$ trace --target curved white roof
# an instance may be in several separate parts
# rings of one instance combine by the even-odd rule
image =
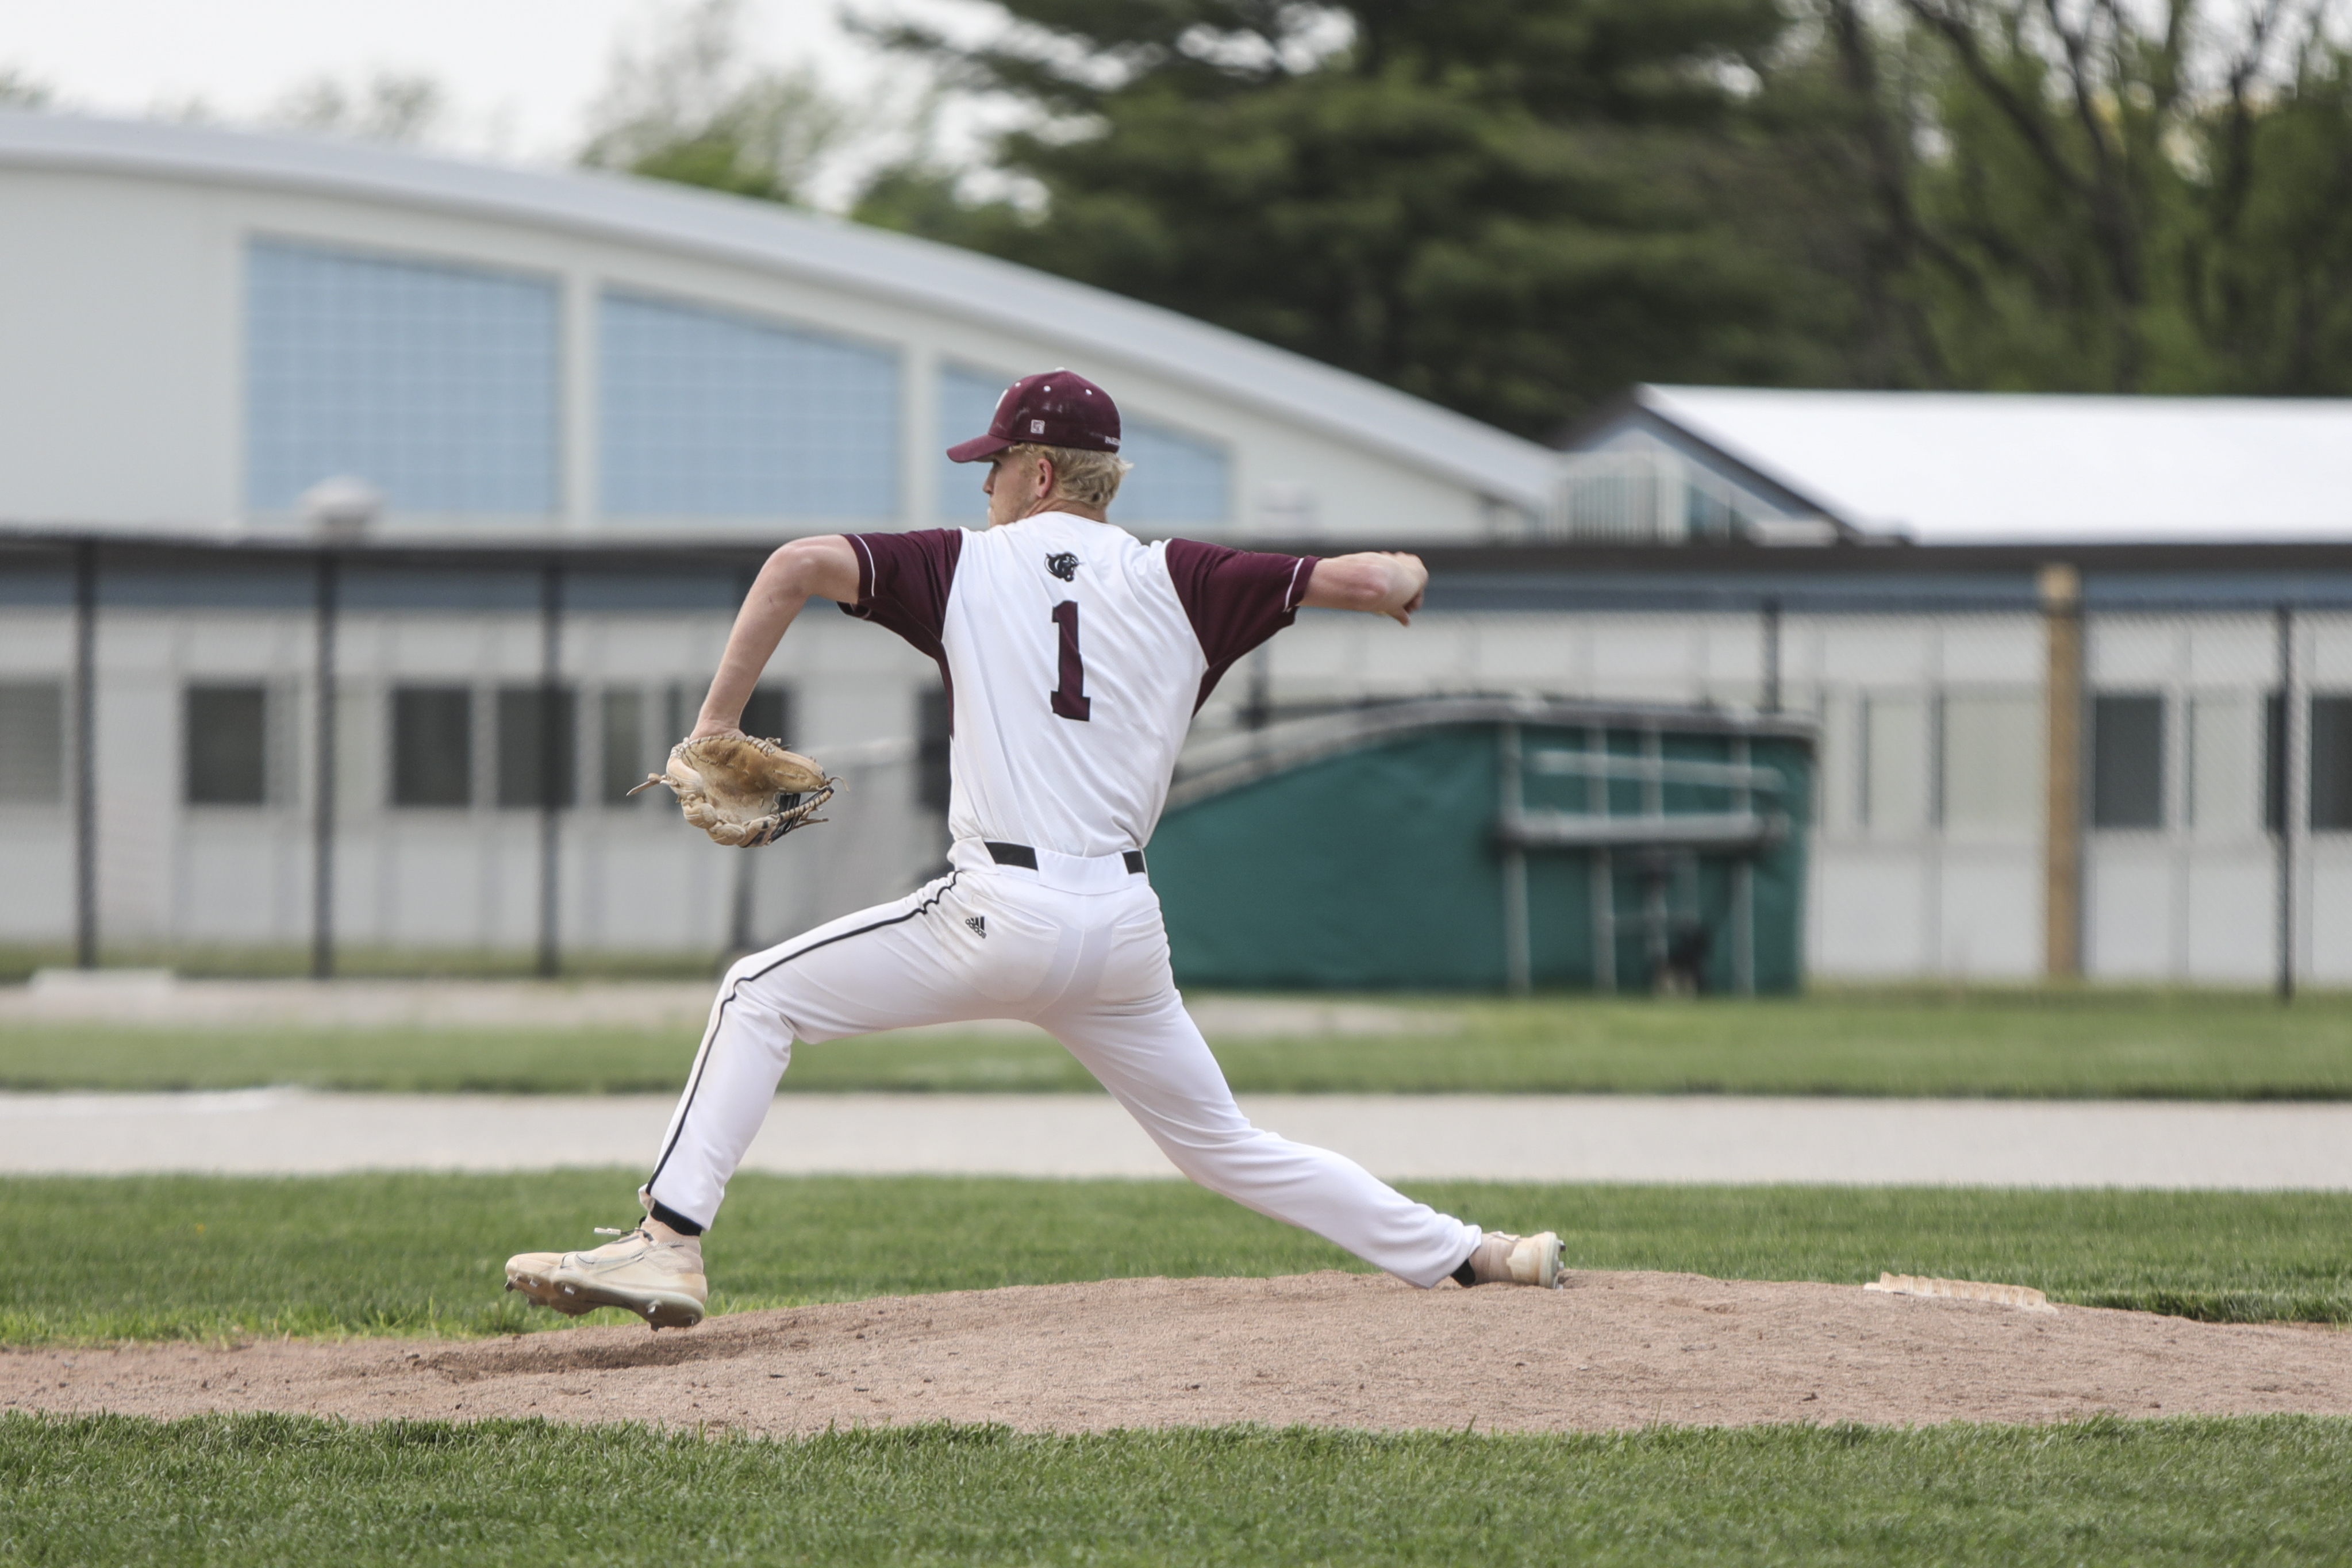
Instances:
[[[1114,356],[1174,382],[1324,432],[1500,499],[1539,509],[1549,495],[1557,459],[1548,448],[1350,374],[1165,310],[955,247],[769,204],[595,171],[543,171],[482,163],[330,139],[0,110],[0,167],[70,170],[295,191],[559,229],[701,257],[987,324],[1028,337],[1062,340],[1089,354]]]
[[[1634,394],[1640,406],[1866,531],[1907,532],[1923,543],[2326,541],[2352,539],[2352,400],[1802,391],[1644,385]]]

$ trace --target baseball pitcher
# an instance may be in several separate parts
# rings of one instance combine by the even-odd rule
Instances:
[[[700,1239],[768,1110],[793,1044],[980,1017],[1026,1019],[1051,1033],[1111,1092],[1184,1175],[1258,1212],[1314,1232],[1412,1284],[1559,1284],[1558,1237],[1486,1232],[1400,1194],[1347,1158],[1256,1129],[1243,1114],[1172,982],[1167,938],[1144,858],[1192,714],[1234,662],[1291,623],[1302,605],[1380,614],[1409,625],[1428,574],[1412,555],[1364,553],[1325,559],[1246,552],[1175,539],[1148,547],[1106,520],[1123,475],[1118,410],[1101,387],[1058,369],[1016,381],[1002,396],[987,433],[949,449],[954,462],[986,462],[989,528],[805,538],[773,552],[742,605],[694,731],[661,778],[721,841],[754,846],[802,824],[830,784],[812,763],[740,735],[739,717],[780,640],[812,595],[895,633],[939,662],[951,712],[950,872],[898,901],[842,918],[738,963],[728,973],[640,1199],[642,1223],[593,1251],[519,1254],[507,1263],[507,1286],[566,1314],[617,1305],[658,1328],[699,1322],[708,1300]],[[727,832],[701,819],[727,769],[756,777],[757,800]]]

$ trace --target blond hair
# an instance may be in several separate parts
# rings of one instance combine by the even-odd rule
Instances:
[[[1123,479],[1133,465],[1111,453],[1023,442],[1010,447],[1006,456],[1020,458],[1037,458],[1052,463],[1055,474],[1055,495],[1097,509],[1107,508],[1117,495]]]

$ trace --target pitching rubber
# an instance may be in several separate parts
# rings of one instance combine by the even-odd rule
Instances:
[[[1989,1301],[2036,1311],[2055,1311],[2043,1292],[2031,1287],[1893,1274],[1883,1271],[1879,1281],[1865,1283],[1861,1289],[1872,1292]]]

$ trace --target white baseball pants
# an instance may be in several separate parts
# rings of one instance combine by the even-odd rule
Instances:
[[[647,1189],[667,1209],[707,1226],[720,1206],[728,1182],[764,1120],[794,1041],[824,1041],[888,1029],[982,1018],[1033,1021],[1058,1038],[1128,1110],[1185,1176],[1261,1214],[1309,1230],[1416,1286],[1432,1287],[1459,1267],[1481,1237],[1479,1229],[1406,1198],[1345,1157],[1257,1129],[1247,1121],[1173,984],[1159,901],[1145,876],[1130,872],[1119,856],[1084,859],[1037,850],[1038,868],[998,865],[976,840],[955,846],[951,873],[896,902],[842,918],[736,963],[726,976]]]

